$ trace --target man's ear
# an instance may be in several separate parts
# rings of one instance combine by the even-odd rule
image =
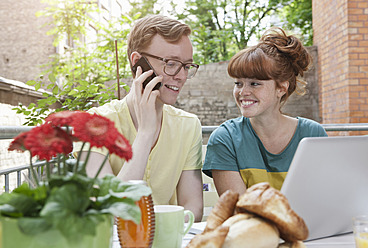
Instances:
[[[283,81],[285,82],[280,83],[278,89],[277,87],[278,95],[280,98],[287,93],[289,86],[289,82],[287,81]]]
[[[140,59],[142,55],[136,51],[135,51],[130,55],[130,59],[132,66],[136,64],[139,59]]]

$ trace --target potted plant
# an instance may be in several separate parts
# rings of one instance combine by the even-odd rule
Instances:
[[[17,136],[10,145],[9,150],[30,151],[31,155],[30,170],[32,175],[28,181],[9,193],[0,194],[0,247],[28,247],[47,248],[54,247],[99,247],[111,247],[112,239],[113,216],[139,223],[141,215],[140,210],[136,203],[142,196],[147,196],[151,194],[150,187],[124,182],[113,176],[98,177],[100,171],[108,156],[102,164],[97,174],[92,178],[87,176],[86,167],[91,147],[106,147],[108,151],[128,160],[132,157],[132,150],[130,145],[123,135],[118,132],[113,122],[106,118],[98,115],[79,111],[63,111],[52,114],[46,118],[45,123]],[[83,142],[82,148],[89,143],[89,152],[84,162],[79,159],[71,159],[69,155],[72,151],[72,143],[78,141]],[[40,160],[45,160],[46,164],[42,176],[38,176],[32,162],[32,157],[36,157]]]

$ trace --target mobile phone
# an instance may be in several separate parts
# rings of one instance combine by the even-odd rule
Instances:
[[[142,73],[149,70],[153,70],[153,74],[146,79],[143,83],[143,88],[145,88],[148,83],[154,78],[158,75],[154,72],[154,71],[152,66],[150,64],[148,60],[143,56],[137,61],[138,62],[134,65],[133,65],[132,69],[136,74],[137,68],[139,65],[142,69]],[[158,83],[157,83],[153,89],[153,90],[157,90],[161,87],[162,83],[160,82]]]

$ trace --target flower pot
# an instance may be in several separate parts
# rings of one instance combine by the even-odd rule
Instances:
[[[81,235],[78,241],[70,243],[57,229],[53,229],[34,235],[28,235],[20,231],[18,227],[18,219],[14,218],[0,217],[0,248],[66,248],[64,247],[73,248],[112,248],[113,224],[113,217],[110,215],[105,215],[105,220],[96,227],[96,235],[93,236],[89,235]]]

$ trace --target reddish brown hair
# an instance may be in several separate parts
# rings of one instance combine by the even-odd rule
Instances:
[[[260,80],[274,80],[279,88],[280,83],[287,81],[289,82],[289,87],[287,93],[281,98],[281,102],[285,102],[290,95],[295,91],[297,94],[301,95],[305,94],[305,88],[306,82],[301,79],[311,62],[311,57],[299,39],[291,35],[286,35],[285,31],[280,28],[270,28],[261,38],[258,44],[240,51],[235,55],[231,59],[228,66],[228,74],[234,78],[252,78]]]

